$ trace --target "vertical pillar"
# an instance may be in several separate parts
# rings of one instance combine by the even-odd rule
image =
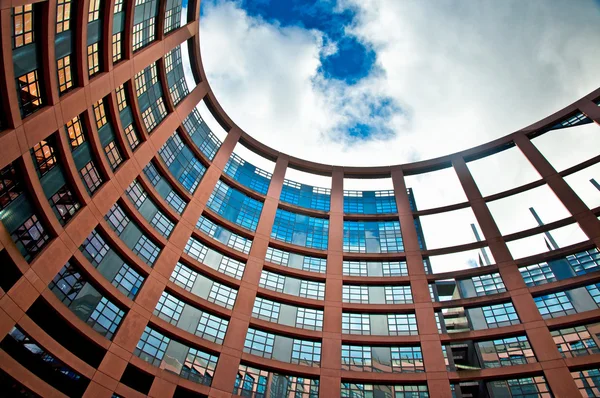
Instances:
[[[568,369],[562,360],[550,333],[537,308],[531,294],[527,288],[499,230],[469,170],[463,157],[457,155],[452,158],[452,163],[489,247],[496,261],[500,274],[521,322],[525,327],[527,336],[538,361],[542,363],[546,381],[557,397],[558,396],[578,396],[579,392],[575,383],[572,378],[556,378],[553,374],[560,371],[555,368],[562,368],[564,373],[568,373]],[[566,394],[560,395],[559,392]]]
[[[238,369],[243,351],[245,339],[250,320],[265,257],[268,248],[271,231],[275,217],[289,159],[284,155],[280,155],[277,160],[265,200],[246,265],[241,284],[227,331],[211,387],[211,391],[215,389],[214,396],[221,396],[222,392],[230,393],[235,382]]]
[[[423,260],[419,245],[417,232],[412,212],[402,169],[394,168],[391,174],[398,211],[411,286],[415,308],[418,330],[427,379],[428,390],[431,397],[448,398],[452,396],[440,339],[435,319],[435,315],[423,264]]]
[[[320,397],[340,397],[341,383],[342,305],[342,296],[343,282],[342,278],[343,258],[343,192],[344,174],[342,169],[337,167],[333,169],[330,201],[328,247],[326,280],[323,335],[322,344],[322,357],[320,387]]]

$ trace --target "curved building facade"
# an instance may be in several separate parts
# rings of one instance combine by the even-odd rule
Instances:
[[[570,179],[600,162],[599,152],[565,168],[556,168],[534,142],[541,137],[563,137],[586,124],[600,124],[600,89],[533,125],[481,146],[432,160],[386,167],[341,167],[309,162],[276,151],[246,135],[224,112],[208,85],[199,53],[199,0],[129,0],[26,0],[1,3],[0,186],[0,387],[7,396],[48,397],[340,397],[600,397],[600,207],[595,207],[571,185]],[[533,209],[534,226],[507,233],[492,205],[543,187],[566,211],[545,224]],[[518,153],[537,176],[527,183],[490,193],[482,192],[471,167],[478,161],[499,156],[499,173],[504,153]],[[417,175],[439,172],[453,172],[461,200],[424,209],[408,181]],[[449,246],[427,247],[427,219],[461,211],[472,213],[473,238]],[[383,191],[346,190],[344,180],[389,178],[394,188]],[[274,163],[273,173],[262,171],[232,152],[240,144]],[[331,187],[318,188],[285,177],[289,169],[331,178]],[[212,133],[195,106],[203,101],[227,134],[222,142]],[[515,247],[528,248],[532,238],[545,242],[544,249],[518,255]],[[470,267],[454,271],[453,256],[471,254]],[[564,244],[558,238],[565,227],[576,227],[580,235]],[[445,222],[439,229],[452,236],[454,224]],[[194,82],[183,75],[189,58]]]

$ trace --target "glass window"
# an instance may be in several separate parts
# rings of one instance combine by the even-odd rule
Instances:
[[[518,379],[502,380],[495,381],[488,383],[493,386],[492,388],[499,393],[503,390],[511,397],[531,397],[533,396],[541,398],[550,398],[552,395],[547,385],[543,376],[538,376],[534,377],[530,377]]]
[[[12,163],[11,163],[0,170],[0,210],[6,208],[9,204],[20,196],[24,192],[20,174],[19,173]]]
[[[590,325],[584,325],[556,330],[551,331],[555,343],[556,343],[558,351],[566,358],[589,355],[600,353],[600,349],[599,349],[595,339],[600,330],[598,330],[599,324],[594,324]]]
[[[24,118],[32,114],[42,107],[43,103],[40,85],[40,81],[38,79],[38,73],[36,69],[32,71],[16,78],[17,89],[21,113],[21,116]]]
[[[477,342],[483,361],[484,368],[491,368],[503,366],[508,366],[524,364],[536,362],[535,356],[528,340],[526,336],[511,337],[503,338],[491,341]]]
[[[491,274],[476,276],[472,278],[477,296],[482,296],[500,293],[507,291],[499,273],[493,273]]]
[[[100,17],[100,12],[101,0],[90,0],[89,3],[88,19],[88,23],[99,19]]]
[[[389,385],[342,383],[341,386],[341,397],[361,398],[382,397],[394,397],[429,398],[428,390],[426,385]]]
[[[358,261],[343,261],[343,274],[351,276],[408,276],[408,271],[406,261],[380,262]]]
[[[483,313],[487,324],[489,328],[501,327],[520,323],[514,307],[512,303],[504,303],[488,306],[482,307]]]
[[[37,144],[30,150],[38,172],[40,177],[43,176],[53,168],[57,163],[52,137],[49,137],[47,141],[42,140]]]
[[[405,304],[413,302],[411,288],[410,286],[385,286],[384,288],[386,304]]]
[[[184,265],[178,262],[170,278],[170,280],[179,286],[197,295],[201,294],[195,290],[193,290],[197,280],[203,279],[203,281],[197,285],[209,285],[211,286],[206,299],[211,302],[229,309],[233,308],[237,294],[237,290],[213,281],[205,276],[201,275]]]
[[[534,298],[537,308],[544,319],[553,318],[573,314],[577,312],[573,306],[569,298],[565,292],[556,292]]]
[[[356,191],[346,190],[343,192],[344,198],[344,213],[374,214],[397,213],[397,207],[393,190],[373,191]]]
[[[93,105],[93,108],[97,127],[99,129],[108,123],[107,119],[104,104],[102,99],[101,99]]]
[[[208,159],[212,160],[221,144],[221,142],[212,132],[201,117],[197,108],[194,108],[190,114],[184,119],[183,124],[193,142]]]
[[[123,0],[115,0],[114,9],[114,14],[116,14],[123,11]]]
[[[324,258],[319,258],[301,255],[302,254],[293,253],[271,247],[268,247],[265,260],[272,263],[313,272],[325,273],[327,260]]]
[[[184,307],[185,303],[167,292],[163,291],[155,308],[153,313],[160,318],[176,326],[179,320]]]
[[[304,340],[294,339],[293,342],[291,363],[312,366],[319,366],[321,359],[321,342],[308,341]]]
[[[357,334],[370,335],[370,319],[368,314],[346,313],[342,313],[342,333],[347,334]]]
[[[73,80],[71,64],[70,59],[70,55],[66,55],[66,56],[57,60],[57,68],[58,76],[59,92],[62,94],[66,92],[73,87]]]
[[[43,248],[49,241],[50,237],[46,232],[41,222],[37,218],[37,217],[34,213],[20,225],[11,235],[12,240],[28,262],[32,260]]]
[[[70,30],[71,4],[71,0],[57,0],[57,20],[56,33],[60,33],[65,31]]]
[[[425,372],[422,352],[420,346],[405,346],[403,347],[391,347],[392,369],[393,372]]]
[[[146,264],[152,266],[156,260],[160,252],[160,248],[154,243],[146,236],[142,235],[137,242],[132,251],[139,256]]]
[[[285,179],[283,185],[280,197],[280,201],[292,204],[297,206],[319,210],[328,212],[330,209],[330,189],[310,186]]]
[[[100,264],[110,249],[102,237],[98,234],[96,230],[93,230],[83,243],[81,249],[87,259],[96,267]]]
[[[235,260],[207,247],[195,239],[191,237],[188,241],[184,250],[185,252],[196,260],[227,275],[237,279],[241,279],[245,268],[245,264],[239,261]]]
[[[389,335],[393,335],[397,336],[404,335],[416,335],[418,334],[416,318],[415,314],[387,314],[388,325]]]
[[[300,297],[309,298],[319,300],[324,300],[325,290],[325,283],[319,282],[302,280],[300,284]]]
[[[126,137],[131,149],[134,150],[136,149],[140,142],[138,133],[135,129],[133,124],[128,125],[124,130]]]
[[[26,4],[28,5],[18,6],[13,8],[13,49],[21,47],[34,42],[34,19],[33,4]]]
[[[548,264],[544,262],[544,263],[535,264],[520,268],[519,270],[527,286],[536,286],[555,281],[557,280],[553,272]]]
[[[115,143],[115,141],[111,141],[109,144],[104,147],[104,150],[111,166],[112,170],[116,170],[123,161],[121,154],[118,147]]]
[[[167,0],[167,8],[165,13],[164,26],[164,33],[166,34],[175,29],[179,28],[181,24],[181,20],[182,2],[177,0]]]
[[[217,365],[218,357],[190,347],[183,367],[181,370],[180,376],[200,384],[211,385],[213,376]]]
[[[271,238],[277,239],[288,243],[323,250],[327,250],[328,240],[329,220],[320,218],[312,217],[279,209],[277,210],[271,234]]]
[[[124,316],[124,311],[119,308],[105,297],[102,298],[90,316],[87,322],[92,328],[109,339],[112,339],[116,331]]]
[[[247,196],[219,180],[216,185],[207,203],[208,208],[230,221],[244,228],[255,231],[257,226],[261,211],[262,211],[263,203]]]
[[[591,369],[571,372],[571,376],[572,376],[577,386],[581,393],[581,397],[587,397],[591,398],[600,396],[600,369],[596,368],[597,369]]]
[[[65,225],[74,215],[80,207],[80,203],[70,190],[67,185],[62,186],[56,193],[49,198],[50,204],[58,218],[61,225]]]
[[[259,283],[260,287],[279,292],[283,292],[285,284],[286,277],[269,271],[263,270],[261,276]]]
[[[252,241],[234,233],[203,216],[201,216],[196,224],[196,227],[205,234],[234,249],[243,253],[248,254],[252,245]]]
[[[135,355],[155,366],[159,366],[165,354],[167,348],[170,342],[170,338],[154,330],[147,326],[144,331],[134,351],[134,355]]]
[[[200,337],[207,340],[214,342],[218,344],[222,344],[227,330],[228,324],[228,320],[223,319],[214,315],[204,312],[202,312],[195,334]]]
[[[254,166],[244,160],[236,154],[232,153],[230,158],[224,169],[224,173],[243,185],[261,194],[266,195],[272,174]]]
[[[154,40],[156,28],[155,27],[155,19],[157,12],[157,7],[158,3],[157,0],[136,0],[134,13],[137,15],[142,15],[143,17],[140,21],[133,26],[133,33],[132,44],[134,52],[146,46]]]
[[[71,148],[74,149],[76,148],[84,142],[85,142],[85,137],[83,131],[84,131],[79,116],[76,117],[69,121],[67,123],[65,127],[69,138]]]
[[[322,330],[323,324],[323,311],[321,310],[313,309],[298,307],[297,312],[296,323],[296,327],[312,330]]]
[[[193,153],[182,140],[176,130],[159,150],[158,153],[175,179],[179,181],[188,192],[194,193],[207,168],[197,159]]]
[[[382,253],[401,252],[404,250],[402,238],[399,221],[344,221],[344,231],[343,250],[347,252],[362,253]]]
[[[261,319],[268,320],[266,321],[277,323],[279,315],[280,309],[280,304],[276,302],[258,297],[256,297],[252,313],[252,316]]]
[[[244,352],[259,356],[266,358],[271,358],[273,353],[273,348],[275,339],[275,335],[270,333],[265,332],[251,328],[249,328],[246,337],[244,345]]]
[[[112,57],[113,63],[116,63],[122,59],[122,32],[117,32],[112,35],[112,50],[113,54]]]
[[[233,394],[248,397],[265,397],[265,391],[278,392],[281,397],[308,398],[318,398],[319,392],[319,380],[274,373],[256,368],[240,364],[236,378]]]
[[[100,71],[99,45],[99,43],[97,42],[92,44],[88,45],[87,49],[88,69],[89,77],[91,77]],[[94,0],[90,0],[90,5]]]
[[[369,303],[369,297],[368,286],[364,285],[343,285],[343,302],[352,303]]]

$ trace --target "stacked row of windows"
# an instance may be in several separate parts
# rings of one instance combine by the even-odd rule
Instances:
[[[441,333],[454,333],[471,330],[481,330],[491,328],[495,328],[519,324],[521,322],[511,301],[504,303],[496,304],[480,307],[474,307],[465,309],[461,307],[455,308],[445,308],[441,311],[439,319],[438,328]]]
[[[233,391],[234,395],[262,398],[266,398],[269,391],[271,396],[302,398],[318,398],[319,392],[319,380],[281,374],[275,373],[241,364],[239,366]]]
[[[207,168],[196,158],[192,152],[183,142],[176,130],[159,150],[158,153],[175,179],[181,183],[188,192],[194,193]]]
[[[458,285],[460,288],[461,297],[465,298],[485,296],[504,292],[507,290],[499,273],[493,273],[491,274],[481,275],[475,276],[469,279],[459,280]]]
[[[593,310],[598,308],[600,303],[600,284],[594,284],[560,292],[551,293],[533,298],[539,311],[543,318],[548,319]]]
[[[72,4],[71,0],[57,0],[55,48],[55,54],[57,65],[57,70],[59,90],[59,95],[62,95],[71,89],[76,86],[75,69],[72,65],[72,55],[75,53],[74,48],[74,39],[72,33],[74,25],[72,18]]]
[[[255,300],[252,315],[253,317],[271,322],[294,327],[312,330],[322,330],[323,322],[323,311],[319,310],[293,306],[288,304],[284,304],[263,298],[257,297]]]
[[[527,286],[536,286],[585,274],[596,271],[600,269],[600,252],[597,247],[591,249],[569,255],[563,258],[559,258],[545,262],[530,265],[519,269],[522,276]]]
[[[124,83],[115,90],[120,120],[125,133],[126,138],[132,151],[136,149],[140,143],[140,135],[135,125],[131,107],[129,106],[128,93],[125,86],[130,83]]]
[[[580,392],[582,397],[587,397],[592,398],[600,396],[600,369],[596,368],[597,369],[591,369],[579,371],[571,372],[571,376],[572,376]]]
[[[390,397],[423,398],[429,398],[428,390],[426,385],[384,385],[362,384],[349,383],[341,382],[341,397],[348,398],[361,398]]]
[[[271,233],[272,238],[297,245],[323,250],[327,250],[328,242],[329,220],[320,218],[312,217],[297,213],[293,213],[282,209],[277,209],[276,214]]]
[[[397,213],[397,207],[393,190],[379,191],[352,191],[346,190],[343,192],[344,200],[344,213],[373,214]]]
[[[182,263],[178,262],[174,270],[171,275],[170,280],[177,285],[197,296],[208,301],[229,309],[233,308],[237,295],[237,290],[217,282],[215,282],[209,278],[196,272]]]
[[[135,223],[131,221],[117,201],[111,208],[105,216],[105,219],[113,230],[129,248],[147,264],[153,266],[161,250],[153,241],[149,239]]]
[[[301,297],[319,300],[323,300],[325,295],[325,283],[306,280],[302,280],[295,278],[274,273],[263,269],[259,283],[260,287],[279,292],[293,295]]]
[[[407,262],[403,261],[379,262],[363,261],[343,261],[343,275],[352,276],[408,276]]]
[[[264,195],[267,193],[271,178],[272,178],[272,174],[258,168],[244,160],[236,154],[232,153],[230,158],[224,169],[224,173],[226,174],[241,184],[255,191]]]
[[[379,304],[407,304],[413,302],[411,289],[409,285],[403,286],[377,286],[355,285],[344,285],[342,295],[343,302],[350,303]]]
[[[41,108],[44,102],[43,85],[39,71],[41,67],[38,63],[37,34],[39,23],[36,16],[39,14],[38,5],[34,4],[19,6],[12,8],[12,40],[14,73],[16,77],[16,86],[20,109],[22,118],[29,116]]]
[[[86,138],[87,133],[80,117],[76,116],[65,125],[65,129],[69,140],[72,153],[76,168],[78,169],[87,191],[90,195],[96,192],[99,187],[105,182],[97,167],[95,157]]]
[[[180,28],[181,24],[182,0],[166,0],[166,7],[164,23],[164,33],[166,34],[173,30]]]
[[[181,197],[180,195],[175,192],[171,185],[159,172],[152,162],[150,162],[144,167],[143,171],[146,176],[159,194],[178,214],[182,213],[187,204]]]
[[[174,105],[176,105],[189,94],[189,89],[185,77],[182,63],[181,46],[178,46],[164,56],[164,61],[165,69],[170,96]],[[182,46],[188,46],[184,43]]]
[[[397,221],[344,221],[343,238],[343,250],[347,252],[362,253],[392,253],[404,251],[402,236],[400,228],[400,223]]]
[[[210,386],[213,378],[215,369],[217,365],[218,357],[195,348],[187,346],[147,326],[135,348],[134,354],[149,363],[197,383]]]
[[[196,227],[205,234],[226,245],[234,249],[243,253],[248,254],[252,245],[252,241],[248,239],[236,234],[212,221],[204,216],[201,216],[196,224]]]
[[[600,353],[600,349],[599,346],[600,342],[599,338],[600,334],[600,324],[596,323],[597,324],[583,325],[550,331],[558,350],[564,358],[568,358],[595,354]]]
[[[30,202],[23,177],[20,163],[15,162],[9,164],[0,170],[0,219],[7,230],[16,246],[25,259],[29,262],[35,258],[50,240],[49,234],[47,233],[43,224],[36,214],[34,205]]]
[[[125,13],[123,9],[123,0],[115,0],[113,12],[113,20],[112,43],[112,62],[115,63],[119,62],[123,56],[123,43],[122,38],[124,37],[125,17]]]
[[[66,396],[83,396],[89,384],[90,380],[74,370],[39,344],[18,327],[13,327],[0,343],[0,348],[7,354],[19,362],[26,364],[26,369],[30,372],[62,393]],[[17,395],[20,396],[28,391],[19,388]],[[31,393],[26,395],[33,397],[39,395]],[[8,396],[12,396],[9,389]]]
[[[313,366],[319,366],[321,359],[321,342],[296,339],[257,330],[250,327],[247,332],[244,347],[244,352],[259,356],[266,358],[273,359],[289,363]]]
[[[164,320],[180,328],[196,335],[204,339],[214,342],[218,344],[222,344],[228,327],[229,321],[209,313],[202,311],[179,299],[173,295],[165,291],[162,294],[154,310],[154,314]]]
[[[204,245],[192,237],[190,237],[183,251],[196,260],[224,274],[236,279],[241,279],[245,269],[245,264],[222,254]]]
[[[174,227],[174,223],[159,209],[149,197],[147,193],[136,179],[130,185],[126,190],[126,193],[128,197],[142,216],[163,236],[168,239]]]
[[[529,342],[526,336],[511,337],[503,338],[491,341],[484,341],[476,343],[479,349],[483,363],[483,367],[490,368],[505,366],[511,366],[536,362],[536,358]]]
[[[263,203],[248,196],[219,180],[216,185],[207,203],[208,208],[230,221],[242,227],[252,231],[256,230],[262,209]]]
[[[418,335],[417,323],[415,314],[375,314],[353,313],[342,313],[342,333],[347,334],[378,335],[388,335],[392,336],[409,335]]]
[[[164,102],[162,88],[158,80],[157,68],[156,63],[152,63],[134,76],[135,88],[142,119],[146,128],[149,133],[165,118],[167,113]]]
[[[202,118],[197,108],[194,108],[190,114],[183,120],[183,126],[194,143],[198,148],[208,159],[212,160],[221,145],[221,141],[214,135]]]
[[[389,373],[394,372],[404,373],[405,372],[425,372],[422,352],[420,346],[380,347],[342,345],[341,357],[342,366],[342,370],[354,371],[383,372]]]
[[[145,278],[123,261],[118,253],[113,250],[106,242],[104,238],[94,229],[80,247],[80,250],[95,268],[120,291],[130,299],[134,299],[145,279]]]
[[[112,170],[116,170],[123,161],[122,149],[116,138],[113,126],[107,114],[107,111],[103,99],[101,99],[93,105],[93,109],[100,143],[104,150]]]
[[[135,0],[134,19],[132,42],[132,47],[134,52],[146,46],[150,43],[155,40],[156,32],[156,17],[158,10],[158,0]]]
[[[89,2],[87,36],[87,50],[88,70],[89,78],[100,72],[103,67],[101,64],[101,54],[103,49],[102,36],[102,9],[104,6],[105,1],[101,0],[90,0]]]
[[[62,268],[49,285],[49,288],[75,315],[88,324],[99,333],[109,339],[113,337],[125,314],[125,312],[98,291],[82,274],[74,263],[70,261]]]
[[[285,179],[283,183],[282,191],[280,197],[280,201],[292,204],[297,206],[319,210],[328,212],[330,209],[330,196],[331,190],[327,188],[314,187],[309,185],[302,184]]]
[[[44,192],[53,210],[61,225],[65,225],[75,214],[79,209],[81,205],[78,199],[72,192],[70,185],[67,181],[62,167],[57,158],[57,152],[56,137],[52,135],[36,144],[30,151]]]
[[[265,260],[272,263],[284,266],[313,272],[324,273],[326,272],[326,268],[327,260],[323,258],[312,257],[273,248],[274,247],[268,247]]]

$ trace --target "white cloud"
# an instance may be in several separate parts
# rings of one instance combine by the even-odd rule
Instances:
[[[201,22],[201,53],[210,84],[223,107],[238,125],[258,140],[291,155],[323,163],[353,165],[397,164],[439,156],[487,142],[523,127],[563,107],[600,86],[600,41],[599,6],[591,0],[548,2],[539,0],[462,2],[456,1],[339,0],[338,9],[351,8],[357,12],[355,21],[346,31],[376,52],[376,71],[353,86],[325,79],[318,73],[321,56],[335,52],[336,48],[321,32],[293,27],[281,27],[247,15],[237,2],[206,1]],[[456,189],[456,179],[437,178],[432,174],[411,177],[420,208],[431,207],[428,203],[447,204],[461,200],[462,194],[449,199],[447,193]],[[382,137],[353,146],[342,132],[349,125],[362,119],[378,126],[382,132],[393,131],[395,136],[387,140]],[[369,104],[383,98],[390,98],[403,109],[391,118],[370,117]],[[503,187],[510,188],[523,183],[524,174],[515,166],[501,174]],[[534,205],[541,213],[561,210],[536,201],[522,204],[523,208]],[[524,217],[513,220],[510,230],[528,228],[532,223]],[[426,239],[441,241],[441,231],[431,227],[425,230]],[[576,159],[580,148],[588,158],[589,146],[571,149],[562,156]],[[545,143],[545,151],[560,157],[560,144]],[[492,186],[501,180],[477,178],[479,185]],[[487,170],[500,170],[497,158],[486,166]],[[505,214],[507,210],[496,205],[495,212]],[[364,189],[385,188],[366,183]],[[464,241],[473,240],[465,231]]]

